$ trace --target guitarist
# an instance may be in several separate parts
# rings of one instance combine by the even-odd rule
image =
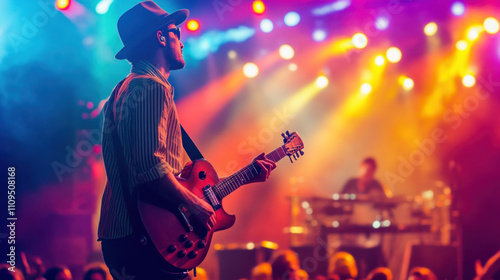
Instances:
[[[104,109],[105,114],[102,139],[103,155],[108,181],[103,195],[98,233],[98,238],[101,242],[104,259],[114,279],[150,280],[155,279],[182,279],[187,276],[187,272],[172,267],[147,250],[146,242],[137,237],[137,206],[127,202],[135,201],[137,192],[147,191],[160,199],[166,204],[176,207],[181,205],[190,209],[199,223],[209,230],[216,224],[214,211],[210,205],[183,187],[174,176],[182,170],[184,153],[180,124],[173,98],[174,89],[167,80],[171,70],[182,69],[185,65],[182,53],[183,45],[180,41],[180,31],[178,27],[188,16],[189,10],[181,10],[169,14],[152,1],[145,1],[136,5],[122,15],[118,21],[118,31],[124,46],[116,55],[115,59],[127,59],[132,65],[131,73],[115,87]],[[276,165],[261,153],[255,160],[261,171],[251,182],[265,182]]]

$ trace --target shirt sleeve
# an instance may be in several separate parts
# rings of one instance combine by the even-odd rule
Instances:
[[[165,87],[155,82],[149,82],[142,85],[142,89],[132,93],[133,101],[137,105],[131,111],[132,122],[131,133],[131,143],[132,162],[136,170],[136,179],[139,184],[148,182],[162,178],[166,174],[170,173],[174,170],[166,161],[166,130],[169,112],[172,108],[172,99],[167,97],[168,93]]]

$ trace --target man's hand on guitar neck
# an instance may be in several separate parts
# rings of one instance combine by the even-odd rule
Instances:
[[[256,162],[260,169],[260,173],[254,178],[247,183],[265,182],[268,178],[269,179],[272,169],[273,171],[276,167],[276,163],[269,159],[265,158],[265,153],[261,153],[261,154],[254,158],[253,162]]]

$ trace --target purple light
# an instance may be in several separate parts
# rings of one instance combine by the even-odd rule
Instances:
[[[389,21],[386,17],[382,16],[376,19],[375,26],[378,30],[383,30],[387,29],[389,25]]]
[[[461,2],[454,2],[452,5],[451,10],[453,15],[458,16],[460,16],[464,14],[465,10],[465,5]]]

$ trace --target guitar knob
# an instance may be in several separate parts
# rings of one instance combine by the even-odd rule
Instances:
[[[197,242],[197,247],[201,249],[205,247],[206,246],[206,242],[205,240],[201,240]]]
[[[191,251],[190,253],[189,251],[188,258],[193,259],[197,257],[197,252],[195,251]]]
[[[182,250],[178,252],[177,255],[178,258],[182,258],[186,256],[186,251],[184,250]]]
[[[184,244],[185,248],[189,248],[193,246],[194,244],[195,243],[191,240],[187,240]]]
[[[180,242],[184,242],[188,239],[188,235],[187,234],[183,234],[179,236],[179,240]]]
[[[177,249],[175,245],[171,245],[167,247],[167,251],[168,253],[172,253],[176,251],[176,249]]]

